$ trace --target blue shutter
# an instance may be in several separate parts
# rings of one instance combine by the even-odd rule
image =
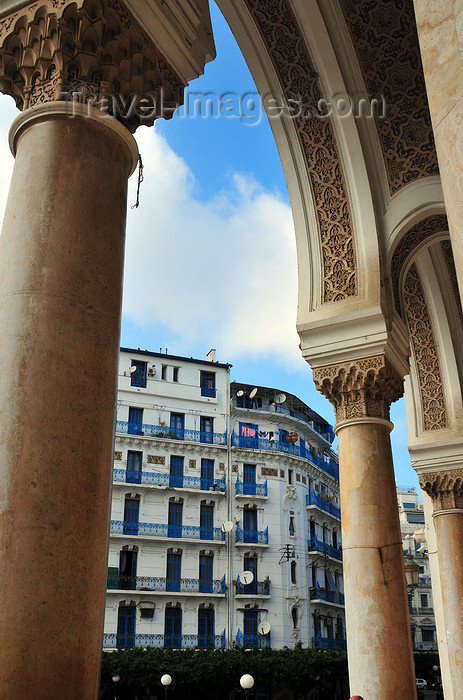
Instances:
[[[201,490],[208,490],[213,486],[214,482],[214,460],[202,458],[201,461]]]
[[[170,467],[169,486],[174,487],[183,487],[183,480],[184,460],[184,456],[171,456],[170,463]]]
[[[213,557],[209,555],[200,555],[199,566],[199,592],[212,592],[213,578]]]
[[[200,373],[200,377],[201,395],[208,397],[216,397],[216,388],[215,373],[211,372],[201,371]]]
[[[132,360],[132,366],[136,367],[135,371],[131,373],[131,386],[142,387],[146,387],[147,383],[147,363],[142,361]]]
[[[181,503],[171,501],[169,502],[168,521],[168,537],[182,537],[182,516],[183,504]]]
[[[139,510],[139,499],[134,499],[125,497],[124,510],[123,534],[138,535]]]
[[[203,649],[207,648],[210,644],[214,644],[215,627],[214,614],[214,609],[204,609],[200,608],[198,611],[198,647]]]
[[[170,436],[175,439],[184,440],[184,414],[176,413],[171,413],[170,420]]]
[[[166,578],[166,591],[180,591],[181,583],[181,553],[168,553],[167,557]]]
[[[141,483],[142,465],[142,452],[134,451],[129,450],[127,454],[127,463],[126,482],[131,483]]]
[[[200,442],[213,443],[213,418],[211,417],[201,416],[200,421]]]
[[[129,407],[128,426],[128,433],[132,434],[143,435],[143,409],[133,407]]]
[[[182,612],[181,608],[174,607],[176,608],[165,608],[164,647],[177,648],[181,648],[182,644]]]
[[[136,606],[120,606],[118,610],[117,637],[116,643],[118,647],[133,647],[135,642],[136,616]]]
[[[253,572],[254,577],[253,581],[249,584],[243,586],[243,593],[257,593],[257,557],[244,557],[244,570]]]
[[[202,539],[213,540],[213,521],[214,505],[200,505],[200,538]]]
[[[244,534],[243,532],[245,542],[257,542],[257,510],[245,507],[243,511],[243,526]]]

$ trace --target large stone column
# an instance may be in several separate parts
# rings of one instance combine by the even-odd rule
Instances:
[[[316,386],[333,403],[336,413],[335,431],[339,439],[340,480],[347,639],[351,694],[374,700],[410,700],[416,697],[415,678],[401,536],[389,433],[393,426],[388,419],[390,403],[400,397],[402,390],[402,379],[382,355],[343,364],[317,368],[314,372]]]
[[[438,557],[440,566],[442,599],[450,669],[450,680],[454,698],[460,697],[463,686],[463,526],[463,469],[459,468],[449,471],[439,471],[419,475],[420,485],[433,500],[433,520],[435,528]]]

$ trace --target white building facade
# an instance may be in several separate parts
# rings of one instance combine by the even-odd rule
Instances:
[[[295,396],[273,389],[230,382],[230,365],[216,362],[214,350],[203,360],[122,348],[120,355],[117,414],[104,642],[104,648],[163,646],[176,648],[249,646],[281,648],[301,641],[304,646],[345,647],[338,461],[330,446],[334,436],[330,425]]]

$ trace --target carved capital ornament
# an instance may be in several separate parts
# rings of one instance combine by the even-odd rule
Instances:
[[[419,482],[422,489],[432,498],[434,513],[445,510],[463,509],[463,469],[456,469],[449,471],[442,471],[423,474],[419,474]]]

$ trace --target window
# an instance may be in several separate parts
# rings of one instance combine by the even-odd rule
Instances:
[[[415,509],[415,504],[411,502],[403,502],[403,508],[406,509]]]
[[[214,482],[214,460],[210,459],[202,458],[201,461],[201,490],[208,490],[213,486]]]
[[[170,422],[170,428],[171,438],[183,440],[184,438],[184,414],[176,413],[171,413]]]
[[[166,591],[180,591],[181,583],[181,553],[167,553],[166,578]]]
[[[253,575],[253,581],[247,585],[243,586],[243,593],[257,593],[257,582],[258,578],[257,565],[257,557],[253,556],[245,556],[244,559],[244,571],[250,571]]]
[[[211,443],[213,442],[213,417],[201,416],[200,419],[200,442]]]
[[[125,496],[124,507],[123,534],[134,535],[138,535],[139,509],[139,497],[133,498],[129,496]]]
[[[258,628],[258,611],[249,609],[244,611],[243,618],[243,631],[245,637],[249,637],[256,638],[258,633],[257,626]],[[251,640],[244,639],[245,643],[247,643]]]
[[[291,614],[293,625],[293,629],[297,629],[298,627],[298,617],[299,617],[298,613],[298,609],[295,607],[294,606],[291,610]]]
[[[134,647],[135,641],[136,617],[136,606],[130,606],[120,605],[118,609],[117,635],[117,639],[116,643],[118,647]]]
[[[297,565],[295,561],[292,561],[291,564],[291,583],[293,584],[297,584]]]
[[[162,380],[166,380],[167,378],[167,365],[162,365],[161,370],[161,378]]]
[[[199,592],[212,592],[213,580],[213,556],[204,554],[200,554],[199,563]]]
[[[428,607],[428,595],[426,594],[421,594],[420,597],[421,603],[421,607],[424,608]]]
[[[293,470],[289,469],[288,470],[288,484],[291,485],[293,484]]]
[[[177,367],[173,367],[173,382],[178,382],[179,380],[179,368]]]
[[[119,560],[119,583],[118,588],[124,590],[135,590],[136,586],[137,550],[123,550],[120,551]]]
[[[183,480],[184,460],[184,456],[176,456],[172,455],[170,459],[170,465],[169,486],[179,488],[183,487]]]
[[[280,429],[279,434],[280,432],[279,438],[281,443],[285,443],[287,445],[290,443],[287,443],[286,439],[287,435],[288,437],[289,431],[282,429]]]
[[[130,434],[143,435],[143,409],[134,407],[129,407],[128,424],[128,433]]]
[[[200,509],[200,538],[202,539],[213,540],[213,529],[214,507],[212,504],[201,504]]]
[[[128,450],[127,457],[127,461],[126,482],[133,483],[141,483],[142,465],[142,457],[143,453],[138,451],[134,451]]]
[[[289,521],[289,532],[290,536],[294,536],[295,534],[295,524],[294,517],[292,516],[290,516]]]
[[[432,629],[426,629],[422,628],[422,641],[425,642],[434,642],[434,630]]]
[[[215,373],[204,371],[200,371],[200,379],[201,395],[203,396],[216,398],[216,386]]]
[[[337,536],[337,532],[336,529],[333,529],[332,536],[333,547],[337,548],[338,546]]]
[[[168,537],[182,537],[182,525],[183,503],[171,500],[168,507]]]
[[[179,607],[166,607],[165,612],[164,637],[164,646],[172,648],[181,648],[182,644],[182,609]]]
[[[214,615],[214,610],[210,608],[198,608],[198,647],[204,649],[208,647],[209,645],[214,644],[215,626]]]
[[[142,387],[146,387],[147,383],[147,363],[142,361],[132,360],[131,363],[131,368],[133,367],[137,368],[133,371],[131,371],[131,386]]]
[[[255,508],[244,507],[243,512],[243,531],[244,542],[257,542],[258,535],[257,528],[257,509]]]
[[[243,464],[243,476],[244,484],[255,485],[256,483],[256,464]]]

